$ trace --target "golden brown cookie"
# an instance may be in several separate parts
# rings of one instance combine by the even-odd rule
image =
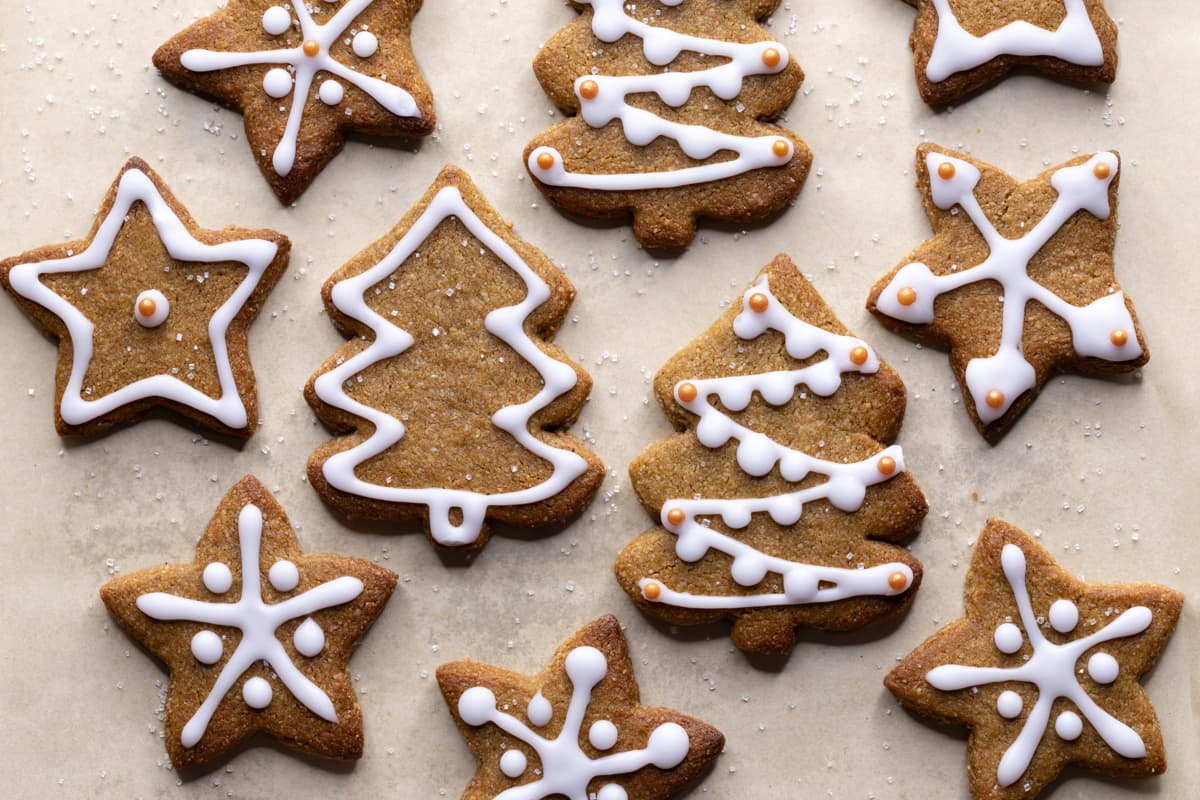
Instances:
[[[676,625],[695,625],[731,618],[733,644],[746,651],[787,654],[794,646],[796,626],[846,631],[901,614],[910,605],[921,578],[921,564],[897,543],[914,535],[927,510],[926,500],[905,467],[902,449],[894,445],[905,411],[905,389],[898,375],[864,343],[850,334],[786,255],[779,255],[708,331],[672,357],[654,378],[655,394],[678,433],[647,448],[629,467],[640,502],[661,524],[635,539],[620,553],[614,570],[623,588],[644,612]]]
[[[917,187],[936,235],[913,250],[902,263],[874,286],[866,303],[884,325],[926,343],[949,348],[951,365],[963,390],[964,405],[981,434],[993,443],[1002,437],[1055,373],[1068,371],[1099,375],[1130,373],[1148,362],[1149,356],[1131,301],[1118,286],[1113,266],[1120,159],[1114,151],[1081,156],[1022,183],[983,161],[931,144],[923,144],[917,150]]]
[[[114,579],[101,587],[102,600],[124,629],[168,666],[171,678],[165,708],[165,740],[172,764],[178,769],[203,763],[258,731],[269,733],[293,749],[327,758],[359,758],[363,748],[362,714],[348,671],[349,656],[387,601],[398,579],[394,573],[361,559],[303,553],[284,511],[262,484],[248,475],[227,493],[197,545],[195,562],[155,567]]]
[[[330,319],[351,341],[329,358],[309,381],[304,394],[322,421],[341,435],[318,448],[309,459],[309,481],[325,501],[348,517],[383,520],[425,519],[429,540],[439,548],[478,548],[487,542],[489,520],[529,528],[565,521],[587,505],[603,477],[604,467],[582,442],[563,431],[576,419],[592,385],[589,376],[548,340],[556,333],[574,297],[574,287],[543,253],[518,239],[461,169],[446,166],[424,196],[391,231],[330,276],[322,292]]]
[[[548,41],[534,61],[534,70],[544,90],[564,112],[573,115],[535,137],[526,147],[525,163],[539,189],[558,207],[586,216],[604,218],[633,217],[634,235],[647,247],[670,248],[686,246],[694,236],[697,217],[737,223],[763,218],[784,208],[804,184],[813,156],[796,134],[770,123],[788,107],[805,76],[791,54],[755,22],[776,8],[779,0],[651,0],[635,5],[619,0],[576,0],[572,4],[584,13]]]
[[[351,132],[388,137],[427,136],[435,127],[432,95],[415,61],[410,40],[412,21],[423,0],[337,0],[315,3],[286,3],[281,0],[229,0],[227,5],[183,30],[159,48],[152,59],[165,78],[187,90],[212,98],[243,113],[247,138],[260,170],[281,202],[287,205],[297,199],[338,152]]]
[[[287,264],[291,242],[277,232],[229,227],[218,231],[201,229],[148,165],[136,156],[125,164],[101,205],[87,239],[45,246],[0,262],[0,282],[22,307],[60,345],[56,379],[56,430],[62,435],[91,435],[136,418],[155,406],[166,407],[220,433],[247,439],[257,425],[256,386],[247,348],[246,333]]]
[[[445,700],[480,767],[462,795],[463,800],[503,797],[513,800],[538,800],[551,797],[569,800],[665,800],[693,784],[707,772],[724,746],[724,736],[709,725],[674,711],[641,705],[630,656],[617,618],[607,614],[585,626],[560,646],[550,664],[534,678],[496,667],[464,660],[440,666],[436,674]]]
[[[1103,0],[905,0],[918,8],[909,47],[914,51],[916,76],[922,98],[931,105],[948,105],[1002,78],[1015,69],[1026,68],[1055,78],[1076,83],[1113,83],[1117,66],[1117,26],[1105,10]]]
[[[967,756],[972,796],[978,800],[1014,800],[1034,797],[1070,763],[1117,777],[1157,775],[1166,769],[1163,742],[1153,707],[1137,680],[1156,663],[1180,615],[1184,596],[1168,587],[1151,584],[1093,584],[1075,579],[1030,537],[1002,520],[990,520],[980,536],[964,586],[965,616],[944,628],[912,652],[885,678],[885,686],[907,707],[942,724],[970,727]]]

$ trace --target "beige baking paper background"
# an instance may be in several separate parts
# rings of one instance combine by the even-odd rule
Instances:
[[[582,226],[548,207],[523,171],[520,152],[531,135],[558,119],[528,67],[540,44],[577,14],[559,0],[429,0],[415,21],[414,48],[436,96],[439,130],[416,149],[349,144],[293,208],[280,208],[251,160],[239,115],[167,85],[149,63],[157,45],[216,5],[212,0],[0,2],[0,256],[87,233],[96,207],[127,156],[148,160],[203,226],[270,226],[293,238],[292,262],[251,332],[262,427],[242,450],[206,440],[189,427],[156,418],[86,443],[65,443],[52,430],[55,348],[7,298],[0,300],[0,407],[4,407],[0,603],[0,794],[10,797],[457,798],[475,768],[432,678],[437,664],[465,657],[535,673],[567,634],[606,611],[624,622],[645,701],[693,713],[724,730],[727,750],[692,798],[937,798],[966,796],[964,738],[931,728],[901,710],[880,682],[897,659],[961,612],[961,583],[977,533],[993,514],[1035,532],[1069,570],[1088,579],[1161,581],[1187,593],[1184,616],[1158,667],[1145,682],[1161,718],[1170,768],[1160,779],[1111,782],[1073,771],[1044,796],[1067,798],[1192,797],[1200,780],[1200,538],[1196,530],[1198,259],[1195,73],[1200,17],[1193,2],[1109,0],[1121,33],[1119,80],[1109,94],[1016,77],[953,110],[934,114],[918,100],[907,42],[914,11],[899,0],[792,0],[779,7],[769,27],[809,74],[786,119],[817,154],[813,172],[793,207],[770,224],[743,231],[705,229],[679,258],[657,258],[639,249],[626,226]],[[779,250],[792,256],[850,328],[873,344],[906,380],[910,406],[900,441],[931,510],[912,548],[927,570],[915,606],[899,624],[842,636],[804,634],[790,659],[755,665],[722,637],[675,636],[649,623],[618,588],[610,569],[618,549],[652,523],[631,491],[625,466],[645,445],[670,431],[651,395],[650,379],[663,360],[705,328]],[[520,235],[552,255],[578,287],[578,300],[557,341],[592,373],[596,386],[577,426],[610,468],[594,504],[569,529],[538,540],[496,536],[471,567],[446,567],[419,534],[373,535],[352,531],[326,509],[303,479],[306,456],[327,436],[300,396],[304,380],[342,341],[322,312],[318,290],[330,272],[393,225],[447,162],[465,167]],[[945,356],[885,332],[862,308],[869,286],[929,233],[913,184],[913,148],[924,139],[965,149],[1022,177],[1096,148],[1122,150],[1118,277],[1137,305],[1154,358],[1134,381],[1057,378],[1001,445],[988,447],[969,424]],[[334,770],[268,744],[244,750],[185,782],[166,763],[159,712],[167,673],[113,625],[96,591],[113,574],[192,558],[195,542],[224,493],[247,472],[270,486],[296,524],[304,549],[373,558],[403,576],[391,602],[351,661],[367,724],[365,756],[354,766]]]

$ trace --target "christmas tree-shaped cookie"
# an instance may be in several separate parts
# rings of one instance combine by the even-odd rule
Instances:
[[[812,152],[795,134],[769,122],[787,109],[803,79],[803,72],[788,51],[755,22],[775,9],[779,0],[663,0],[634,4],[618,0],[573,0],[583,15],[556,34],[535,58],[534,71],[547,94],[569,117],[535,137],[526,147],[525,162],[539,189],[557,206],[590,217],[613,218],[632,214],[635,235],[647,247],[681,247],[693,239],[697,216],[735,223],[761,218],[782,209],[799,190],[810,168]]]
[[[326,502],[350,517],[382,520],[425,519],[431,542],[440,547],[480,547],[487,541],[486,519],[517,526],[543,526],[562,521],[582,510],[603,478],[603,466],[582,442],[562,431],[576,419],[591,386],[590,377],[547,340],[555,334],[575,295],[569,280],[539,251],[518,239],[462,171],[447,166],[419,203],[389,233],[359,253],[331,276],[323,291],[327,311],[340,331],[351,338],[310,380],[304,393],[320,419],[341,435],[318,448],[309,460],[308,479]]]
[[[655,377],[655,395],[679,432],[648,447],[630,466],[633,485],[644,507],[662,522],[624,548],[614,568],[624,589],[645,612],[674,624],[689,625],[732,619],[734,645],[753,652],[786,653],[794,646],[796,626],[847,631],[902,612],[910,603],[921,578],[920,562],[894,543],[912,536],[927,511],[925,498],[907,471],[900,447],[893,445],[904,415],[905,389],[899,378],[865,343],[849,334],[787,256],[779,255],[710,329],[668,361]]]

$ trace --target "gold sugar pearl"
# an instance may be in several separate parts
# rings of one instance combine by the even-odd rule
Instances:
[[[645,598],[652,601],[657,600],[661,594],[661,585],[656,582],[648,582],[643,588],[643,593]]]
[[[689,403],[695,400],[698,395],[698,388],[692,383],[688,382],[680,385],[677,390],[678,398],[685,403]]]
[[[999,390],[993,389],[986,394],[985,401],[988,406],[994,409],[1000,408],[1005,403],[1005,395]]]
[[[772,68],[777,67],[781,61],[781,54],[776,48],[768,48],[762,52],[762,61],[767,67]]]
[[[150,297],[144,297],[137,303],[137,311],[140,316],[147,318],[153,317],[157,310],[157,305],[154,299]]]
[[[916,301],[917,297],[915,290],[910,287],[902,287],[897,293],[897,301],[903,306],[910,306]]]
[[[849,357],[852,363],[859,366],[865,364],[869,357],[869,353],[865,347],[857,346],[850,351]]]
[[[1113,330],[1110,335],[1110,340],[1115,347],[1123,347],[1128,341],[1128,333],[1123,329],[1118,328]]]
[[[548,170],[554,166],[555,160],[554,156],[547,152],[542,152],[537,156],[536,161],[538,167],[544,170]]]
[[[1100,180],[1107,179],[1111,173],[1110,167],[1105,163],[1101,162],[1096,164],[1094,167],[1093,172],[1096,178]]]
[[[949,162],[942,162],[938,168],[938,174],[940,178],[947,181],[953,178],[956,173],[956,169],[953,163]]]
[[[599,86],[597,82],[591,79],[582,81],[579,87],[579,93],[582,98],[588,100],[595,99],[599,93]]]
[[[790,154],[790,145],[785,139],[777,139],[772,146],[772,151],[774,155],[782,159]]]
[[[890,475],[895,472],[897,465],[895,460],[889,456],[884,456],[877,461],[877,470],[883,475]]]
[[[769,299],[765,294],[756,292],[749,297],[748,304],[750,309],[757,313],[762,313],[766,311],[769,305]]]
[[[894,572],[889,575],[888,581],[889,585],[893,590],[898,591],[902,590],[907,587],[908,581],[907,576],[901,572]]]
[[[306,56],[313,57],[317,55],[320,51],[320,44],[316,41],[311,39],[305,41],[302,46],[303,51]]]
[[[672,525],[680,525],[685,521],[686,517],[685,513],[682,509],[674,508],[667,512],[667,521]]]

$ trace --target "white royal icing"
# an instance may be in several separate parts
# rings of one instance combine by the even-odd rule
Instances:
[[[795,317],[771,294],[766,276],[743,295],[743,309],[732,325],[738,338],[752,340],[770,329],[783,333],[788,354],[799,361],[823,351],[828,357],[803,369],[682,381],[675,386],[675,401],[699,417],[695,432],[700,444],[717,449],[732,439],[739,441],[736,456],[739,467],[750,476],[762,477],[778,466],[782,478],[794,484],[812,473],[828,476],[828,481],[808,488],[765,498],[712,499],[695,497],[666,500],[661,511],[661,524],[678,538],[675,551],[684,562],[696,562],[712,549],[732,557],[731,575],[740,586],[755,587],[770,571],[782,575],[784,592],[741,595],[704,595],[675,591],[656,578],[641,578],[638,583],[647,601],[695,609],[737,609],[830,602],[865,595],[891,596],[909,589],[914,576],[907,565],[896,562],[858,570],[800,563],[768,555],[731,536],[713,529],[703,517],[719,517],[730,528],[741,529],[750,524],[753,514],[765,512],[779,525],[792,526],[801,518],[804,504],[826,499],[845,513],[860,509],[868,487],[883,482],[904,471],[902,448],[894,445],[863,461],[846,463],[823,460],[785,446],[732,420],[709,401],[715,395],[726,409],[737,412],[745,408],[756,391],[772,406],[785,405],[802,383],[819,396],[830,396],[840,388],[842,372],[876,373],[881,366],[877,356],[862,340],[821,329]],[[696,398],[685,402],[679,395],[679,387],[687,382],[697,388]],[[768,299],[764,312],[751,309],[751,298],[758,293]],[[882,458],[892,458],[895,470],[885,475],[877,466]],[[861,365],[854,362],[850,354],[859,347],[868,355]],[[904,586],[897,590],[889,582],[895,572],[904,576]],[[669,518],[672,510],[683,511],[684,521],[674,525]]]
[[[458,711],[463,723],[475,727],[490,723],[529,746],[537,755],[541,765],[537,780],[511,788],[497,795],[493,800],[538,800],[559,794],[571,800],[627,800],[627,794],[619,784],[607,784],[594,795],[588,794],[588,785],[597,778],[630,774],[649,765],[665,770],[676,767],[685,760],[690,748],[690,739],[684,728],[673,722],[661,723],[651,732],[644,748],[619,751],[592,759],[580,747],[580,734],[593,689],[606,677],[608,666],[605,655],[595,647],[583,646],[572,650],[565,659],[565,668],[572,685],[572,696],[559,734],[553,739],[544,738],[519,719],[498,709],[494,692],[482,686],[469,687],[459,698]],[[610,720],[594,722],[589,731],[589,740],[597,750],[607,750],[615,746],[619,732]],[[504,775],[514,779],[523,775],[528,762],[523,754],[515,757],[516,750],[509,750],[499,759]],[[542,723],[529,715],[530,722],[539,729],[551,720],[548,715]]]
[[[953,691],[997,683],[1018,682],[1036,686],[1038,697],[1019,734],[1003,755],[998,766],[997,779],[1001,788],[1014,784],[1028,768],[1047,727],[1053,704],[1059,697],[1071,701],[1113,751],[1127,758],[1143,758],[1147,752],[1144,742],[1134,730],[1102,709],[1080,685],[1075,665],[1086,651],[1102,643],[1139,634],[1146,630],[1152,622],[1152,611],[1143,605],[1129,608],[1103,627],[1090,634],[1059,645],[1046,639],[1034,614],[1026,585],[1026,557],[1020,546],[1005,544],[1001,553],[1002,568],[1019,610],[1020,621],[1033,653],[1018,666],[1001,668],[955,665],[942,665],[925,674],[929,684],[940,691]],[[1088,674],[1099,683],[1110,683],[1116,679],[1119,668],[1115,659],[1107,653],[1096,653],[1088,662]],[[1082,721],[1074,711],[1063,711],[1053,724],[1057,735],[1067,741],[1076,740],[1082,731]],[[1078,609],[1070,600],[1059,599],[1053,605],[1059,608],[1057,623],[1051,618],[1051,625],[1061,633],[1071,633],[1078,620]],[[1022,712],[1020,696],[1007,689],[998,697],[997,710],[1004,718],[1015,719]]]
[[[329,696],[298,669],[274,632],[288,621],[354,600],[364,590],[362,580],[345,575],[275,604],[264,603],[261,592],[260,555],[263,519],[261,509],[250,503],[239,512],[238,523],[242,570],[241,597],[235,602],[207,602],[159,592],[140,595],[135,604],[146,616],[163,621],[180,620],[234,628],[241,632],[241,639],[216,679],[208,695],[182,730],[181,745],[191,748],[201,740],[215,711],[238,679],[256,662],[263,661],[298,700],[322,719],[336,723],[338,716]],[[192,639],[192,654],[203,664],[214,665],[223,655],[223,642],[214,632],[202,631]],[[324,645],[324,633],[310,617],[295,631],[296,650],[307,657],[318,654]],[[243,698],[252,708],[261,709],[270,704],[273,692],[271,684],[256,675],[243,684]],[[216,561],[204,569],[204,583],[209,590],[221,595],[232,587],[232,578],[225,580],[229,567]],[[214,569],[210,580],[210,569],[216,565],[224,569]]]
[[[588,74],[575,79],[575,90],[583,119],[594,129],[619,119],[627,141],[643,147],[662,135],[675,141],[690,158],[702,160],[724,150],[737,154],[735,159],[679,169],[644,173],[599,174],[568,171],[559,152],[551,147],[538,147],[529,156],[528,167],[539,180],[549,185],[611,191],[671,188],[728,178],[758,168],[782,166],[791,160],[794,148],[788,139],[778,136],[744,137],[718,131],[704,126],[673,122],[625,102],[630,94],[653,93],[672,108],[683,105],[696,87],[707,87],[721,100],[729,101],[739,96],[746,76],[776,74],[788,66],[788,50],[776,41],[737,43],[682,34],[666,28],[652,26],[625,13],[624,0],[578,0],[593,7],[592,30],[597,39],[610,44],[629,34],[642,39],[645,58],[655,66],[666,67],[684,51],[728,58],[728,62],[706,69],[687,72],[665,71],[648,75],[613,76]],[[580,85],[591,80],[598,86],[598,94],[592,100],[581,96]],[[762,54],[770,48],[780,54],[777,65],[766,66]],[[546,170],[537,161],[544,153],[553,157],[553,164]],[[777,142],[784,142],[788,148],[782,156],[773,152]],[[684,0],[660,0],[664,5],[677,6]]]
[[[1015,21],[981,36],[974,36],[963,28],[950,6],[950,0],[930,0],[938,13],[938,29],[926,71],[928,81],[940,82],[957,73],[980,66],[1000,55],[1027,56],[1052,56],[1080,66],[1101,66],[1104,62],[1103,49],[1097,32],[1092,24],[1083,0],[1063,0],[1067,13],[1058,28],[1052,31],[1021,20]]]
[[[122,174],[111,210],[101,223],[86,250],[68,257],[20,264],[10,269],[9,281],[15,292],[59,316],[70,335],[73,352],[71,371],[62,395],[59,414],[68,425],[83,425],[133,401],[157,397],[185,405],[214,418],[231,429],[242,429],[248,425],[247,411],[241,399],[230,362],[226,339],[228,328],[256,288],[277,253],[277,244],[266,240],[248,239],[209,244],[197,240],[167,203],[149,177],[139,169],[128,169]],[[215,359],[221,394],[215,399],[168,374],[145,377],[97,399],[85,399],[83,382],[92,358],[94,324],[73,305],[41,282],[41,275],[80,272],[104,267],[117,235],[135,202],[145,204],[159,237],[171,257],[180,261],[216,263],[230,261],[244,264],[249,270],[229,299],[216,310],[208,323],[208,339]],[[168,307],[164,296],[162,308]]]
[[[971,359],[966,370],[966,384],[979,418],[987,425],[1003,416],[1020,395],[1036,386],[1035,368],[1024,359],[1022,348],[1026,303],[1036,301],[1064,320],[1071,330],[1073,347],[1077,355],[1117,362],[1136,359],[1143,353],[1121,291],[1115,291],[1084,306],[1074,306],[1032,279],[1028,273],[1029,262],[1077,211],[1084,210],[1103,221],[1111,215],[1107,191],[1119,168],[1118,156],[1108,151],[1094,154],[1086,163],[1057,170],[1050,181],[1058,196],[1046,215],[1020,239],[1003,238],[988,218],[973,193],[982,175],[976,167],[962,160],[938,152],[925,156],[934,204],[943,211],[959,205],[986,240],[990,253],[982,263],[937,276],[924,264],[916,261],[901,268],[876,300],[879,312],[911,324],[933,323],[936,297],[972,283],[988,280],[999,282],[1003,292],[1003,311],[1000,343],[994,356]],[[907,306],[900,303],[897,292],[907,288],[915,291],[915,301]],[[986,401],[990,391],[1000,390],[1004,400],[995,408]],[[1113,344],[1112,333],[1119,328],[1128,336],[1123,345]],[[955,169],[950,179],[939,176],[939,166],[948,163]],[[1096,174],[1097,166],[1108,169],[1103,179]]]
[[[315,76],[321,72],[329,73],[359,88],[391,113],[400,117],[418,117],[421,113],[412,95],[401,87],[375,77],[362,74],[332,57],[329,52],[331,47],[341,39],[354,20],[376,0],[347,0],[326,24],[317,24],[305,2],[294,2],[291,7],[299,24],[301,43],[295,47],[247,52],[229,52],[194,49],[184,51],[179,60],[183,67],[194,72],[209,72],[243,66],[276,64],[289,66],[294,75],[295,91],[284,132],[272,155],[273,169],[283,178],[289,174],[294,164],[298,134],[304,111]],[[279,35],[291,29],[291,18],[286,8],[275,6],[264,12],[262,27],[269,35]],[[291,90],[291,73],[278,67],[269,70],[264,80],[264,89],[271,97],[282,98]],[[374,54],[379,44],[373,34],[359,42],[358,33],[352,43],[352,49],[358,57],[364,58]],[[320,100],[334,106],[342,100],[342,86],[326,80],[319,91]],[[312,41],[318,45],[318,51],[312,56],[305,53],[304,43]]]
[[[367,270],[332,286],[332,304],[342,313],[368,326],[375,335],[370,346],[316,379],[313,386],[320,401],[371,422],[373,432],[369,439],[350,449],[334,455],[324,462],[323,473],[332,488],[379,501],[425,505],[428,509],[430,532],[436,542],[450,546],[470,544],[478,539],[487,509],[492,506],[515,506],[541,502],[559,493],[587,470],[587,462],[579,454],[544,443],[527,429],[533,415],[577,385],[575,370],[547,355],[525,334],[523,326],[528,315],[550,297],[550,289],[509,244],[490,228],[469,208],[458,189],[449,185],[439,191],[410,229],[379,262]],[[521,404],[506,406],[493,413],[492,424],[510,434],[522,447],[550,463],[553,472],[544,482],[524,489],[493,494],[437,487],[407,488],[378,485],[358,478],[355,468],[399,442],[407,427],[395,417],[356,401],[346,394],[345,387],[352,377],[376,363],[403,353],[414,341],[411,335],[369,307],[364,294],[399,268],[434,231],[441,222],[452,216],[524,281],[528,291],[522,303],[493,310],[485,318],[485,329],[503,341],[537,370],[545,385],[534,397]],[[462,514],[462,522],[455,526],[449,517],[455,508]]]

